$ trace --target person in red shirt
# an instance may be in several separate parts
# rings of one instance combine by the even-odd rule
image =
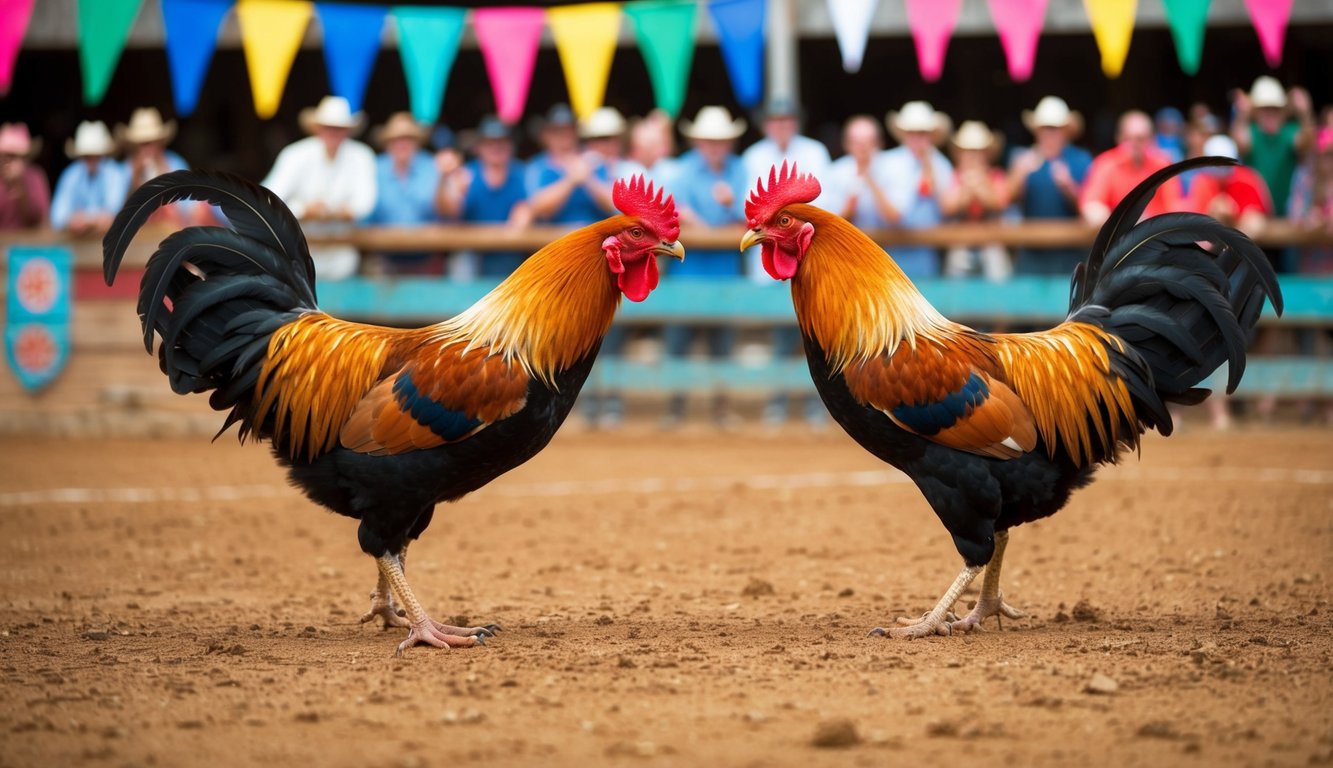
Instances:
[[[40,152],[41,139],[33,140],[25,123],[7,123],[0,126],[0,229],[7,230],[42,227],[46,225],[50,206],[50,187],[44,172],[32,163],[33,158]]]
[[[1253,239],[1261,233],[1273,211],[1271,197],[1263,178],[1252,168],[1241,166],[1203,168],[1195,178],[1185,204],[1187,210],[1208,215],[1238,229]],[[1224,134],[1211,136],[1203,145],[1203,155],[1227,157],[1234,160],[1239,158],[1238,148],[1234,140]]]
[[[1156,171],[1170,165],[1170,159],[1155,146],[1153,124],[1146,112],[1130,111],[1121,116],[1117,132],[1117,146],[1097,156],[1090,167],[1087,180],[1080,195],[1080,212],[1085,221],[1099,228],[1109,217],[1111,210],[1139,183]],[[1145,212],[1145,217],[1181,210],[1181,189],[1178,179],[1172,178],[1162,185]]]

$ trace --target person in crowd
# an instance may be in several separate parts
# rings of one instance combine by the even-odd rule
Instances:
[[[1093,161],[1080,197],[1080,211],[1085,221],[1092,226],[1101,226],[1109,217],[1113,207],[1140,182],[1156,171],[1170,164],[1169,158],[1157,149],[1153,140],[1152,120],[1142,111],[1132,110],[1123,114],[1118,122],[1116,146],[1097,156]],[[1167,212],[1180,210],[1182,206],[1180,185],[1178,179],[1172,178],[1162,185],[1159,191],[1147,207],[1145,215],[1149,217]]]
[[[390,115],[387,121],[371,131],[371,143],[383,151],[376,157],[376,203],[370,214],[363,222],[368,225],[402,227],[415,227],[439,221],[435,207],[436,190],[439,184],[439,173],[433,156],[423,148],[428,138],[427,129],[416,121],[410,113],[400,111]],[[390,273],[424,273],[437,271],[440,257],[427,253],[398,252],[384,255],[375,262],[379,268]]]
[[[1314,155],[1310,163],[1302,165],[1296,172],[1289,202],[1289,217],[1299,225],[1309,229],[1322,229],[1333,237],[1333,125],[1318,129],[1314,146]],[[1297,257],[1297,271],[1302,274],[1333,275],[1333,245],[1312,245],[1300,248]]]
[[[1178,162],[1184,158],[1184,117],[1180,110],[1170,105],[1159,109],[1154,115],[1154,127],[1155,131],[1154,140],[1158,149],[1170,158],[1172,162]]]
[[[952,138],[954,173],[941,199],[942,213],[951,220],[974,223],[998,221],[1010,205],[1006,172],[992,164],[1002,149],[1002,140],[980,121],[964,121]],[[972,274],[976,268],[990,281],[1007,280],[1013,270],[1006,248],[997,242],[978,246],[954,246],[945,253],[945,276],[958,277]]]
[[[544,150],[529,161],[527,171],[528,197],[536,220],[543,223],[583,226],[600,219],[613,212],[611,201],[611,169],[600,163],[598,157],[584,152],[579,143],[575,118],[567,105],[557,104],[547,111],[538,134]]]
[[[75,161],[62,172],[57,181],[51,203],[50,214],[52,227],[78,236],[99,237],[106,233],[125,200],[129,190],[129,174],[126,167],[112,158],[115,148],[111,133],[102,121],[84,121],[78,125],[75,135],[66,145],[66,154]]]
[[[900,145],[880,155],[886,177],[894,181],[888,188],[888,207],[882,211],[891,226],[906,229],[917,229],[937,226],[942,223],[941,197],[953,173],[952,164],[938,148],[947,140],[951,127],[949,118],[924,101],[906,102],[900,111],[891,111],[886,118],[887,128]],[[939,257],[934,247],[900,245],[890,249],[894,259],[910,279],[937,277],[940,273]]]
[[[1092,162],[1090,153],[1072,143],[1082,133],[1083,121],[1079,112],[1070,109],[1064,100],[1054,95],[1040,99],[1034,110],[1023,110],[1022,121],[1034,138],[1032,147],[1015,151],[1009,166],[1009,194],[1022,220],[1074,220],[1079,218],[1079,196]],[[1014,272],[1023,275],[1051,275],[1068,276],[1076,264],[1084,260],[1087,251],[1081,248],[1024,248],[1018,249],[1014,263]]]
[[[668,188],[674,177],[675,159],[675,142],[673,125],[667,113],[661,110],[655,110],[634,123],[630,130],[628,156],[621,165],[619,178],[641,175],[660,186]]]
[[[5,123],[0,126],[0,230],[31,229],[45,227],[51,204],[51,194],[46,174],[32,162],[41,151],[41,141],[32,137],[25,123]]]
[[[1231,134],[1239,149],[1242,159],[1262,176],[1272,195],[1275,209],[1280,215],[1286,215],[1293,175],[1303,155],[1311,145],[1314,131],[1314,112],[1309,94],[1302,87],[1285,91],[1277,80],[1267,75],[1257,78],[1248,94],[1238,89],[1232,93],[1233,116]]]
[[[332,234],[346,231],[349,226],[368,217],[374,209],[377,197],[376,164],[375,154],[369,146],[351,137],[363,127],[363,114],[351,112],[349,103],[343,97],[327,96],[314,108],[303,109],[299,117],[302,128],[310,135],[282,149],[263,184],[281,198],[302,222],[308,233]],[[324,279],[341,279],[356,273],[360,256],[352,246],[319,246],[311,249],[318,276]]]
[[[578,135],[583,142],[588,154],[597,164],[606,168],[608,175],[613,181],[621,177],[625,161],[625,138],[628,128],[628,124],[623,115],[614,107],[604,106],[599,108],[586,118],[579,121]]]
[[[503,224],[516,233],[529,226],[532,220],[532,208],[526,198],[525,165],[515,158],[514,138],[509,127],[492,114],[482,119],[475,131],[473,147],[475,158],[443,175],[437,197],[438,212],[445,218],[468,224]],[[521,251],[492,251],[468,257],[472,264],[466,277],[501,278],[508,276],[529,255]]]
[[[678,159],[676,180],[671,188],[684,226],[714,227],[744,223],[744,197],[749,187],[742,160],[735,152],[737,139],[746,131],[746,120],[733,117],[724,106],[706,106],[699,110],[694,121],[682,120],[681,131],[693,148]],[[686,357],[696,339],[704,338],[710,359],[725,360],[731,356],[736,342],[736,328],[728,324],[720,326],[667,326],[664,331],[665,354],[677,359]],[[736,278],[742,275],[740,254],[733,249],[714,250],[691,249],[688,260],[672,266],[671,279],[694,279],[699,280]],[[670,397],[663,425],[666,429],[678,426],[685,417],[686,397],[682,392]],[[732,419],[724,391],[714,392],[713,415],[715,423],[722,428],[729,427]]]
[[[1204,155],[1204,146],[1208,139],[1221,132],[1220,125],[1216,117],[1206,111],[1201,113],[1185,127],[1183,135],[1184,159],[1200,157]],[[1187,196],[1192,193],[1193,182],[1202,169],[1195,168],[1181,173],[1177,176],[1181,184],[1182,194]]]
[[[1206,214],[1240,230],[1253,239],[1258,237],[1274,212],[1269,192],[1262,178],[1251,168],[1241,165],[1203,168],[1193,184],[1190,193],[1185,199],[1185,209]],[[1211,136],[1204,144],[1201,154],[1239,160],[1239,151],[1233,139],[1223,134]]]
[[[152,107],[134,109],[128,124],[118,125],[114,131],[117,141],[125,150],[125,163],[130,174],[130,192],[149,180],[169,172],[188,169],[188,163],[177,153],[167,148],[177,131],[176,121],[163,121],[160,111]],[[206,214],[210,206],[190,201],[180,201],[159,208],[149,220],[178,227],[189,224],[214,223]]]
[[[886,229],[890,224],[884,211],[891,210],[887,190],[894,182],[883,174],[884,164],[879,160],[883,147],[883,134],[878,120],[868,115],[855,115],[845,123],[842,136],[844,155],[830,165],[823,193],[826,203],[831,209],[863,230]]]

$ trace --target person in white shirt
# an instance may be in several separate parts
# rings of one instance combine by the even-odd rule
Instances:
[[[890,226],[887,216],[890,206],[887,191],[894,181],[884,174],[885,166],[879,159],[883,148],[883,132],[877,119],[868,115],[858,115],[848,119],[843,130],[843,148],[847,154],[832,163],[825,177],[824,197],[829,209],[845,218],[863,230],[881,229]]]
[[[351,113],[349,104],[343,97],[327,96],[315,108],[302,110],[300,117],[301,126],[310,136],[285,147],[279,154],[263,184],[281,198],[299,219],[308,234],[331,234],[345,232],[352,224],[369,216],[375,207],[377,194],[375,153],[369,146],[350,137],[364,126],[363,113]],[[318,276],[324,279],[342,279],[355,273],[359,263],[359,253],[352,246],[321,246],[311,249]]]

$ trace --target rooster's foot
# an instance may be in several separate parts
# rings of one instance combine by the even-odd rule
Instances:
[[[461,627],[444,624],[428,619],[436,631],[444,634],[467,637],[477,637],[486,638],[493,637],[503,629],[499,624],[490,624],[472,627]]]
[[[984,597],[978,600],[972,611],[966,616],[961,619],[956,619],[949,621],[952,632],[965,632],[985,629],[982,625],[983,620],[992,616],[997,617],[997,626],[1002,629],[1002,618],[1019,619],[1026,616],[1024,612],[1009,605],[1003,600],[1002,595],[996,595],[992,597]]]
[[[927,612],[918,618],[899,617],[895,620],[900,626],[889,629],[877,627],[868,632],[869,636],[913,639],[937,634],[944,635],[950,634],[949,624],[959,619],[953,612],[949,610],[940,619],[932,619],[932,612]]]
[[[360,617],[359,622],[364,624],[378,618],[382,621],[382,628],[387,629],[394,627],[407,627],[411,624],[405,617],[405,611],[397,607],[391,593],[387,590],[383,593],[377,590],[371,593],[371,605],[369,611]]]
[[[489,635],[478,634],[465,636],[448,632],[437,628],[459,629],[452,627],[448,627],[428,618],[411,626],[407,637],[397,648],[396,656],[401,656],[406,649],[422,643],[439,648],[470,647],[484,644],[484,638]]]

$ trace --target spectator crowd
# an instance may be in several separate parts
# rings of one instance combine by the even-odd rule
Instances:
[[[861,114],[846,120],[836,161],[823,143],[802,134],[802,110],[790,100],[771,100],[757,116],[762,139],[741,148],[748,121],[722,106],[706,106],[676,124],[659,111],[631,121],[608,106],[579,121],[565,105],[553,106],[533,127],[540,151],[525,160],[517,156],[520,135],[493,116],[464,131],[419,125],[408,112],[395,113],[360,141],[367,120],[339,97],[328,96],[299,115],[306,137],[282,149],[263,183],[288,204],[308,232],[336,235],[356,226],[410,227],[439,223],[484,224],[521,230],[535,223],[577,227],[612,214],[611,185],[618,178],[640,173],[674,193],[685,227],[720,227],[744,223],[744,199],[758,178],[786,159],[821,179],[824,191],[815,203],[868,230],[932,228],[954,222],[1079,221],[1098,227],[1121,198],[1148,174],[1184,158],[1215,154],[1241,161],[1238,165],[1192,171],[1166,183],[1147,212],[1201,211],[1257,236],[1274,217],[1333,232],[1333,106],[1317,113],[1308,93],[1265,76],[1230,96],[1230,115],[1218,116],[1202,105],[1120,115],[1113,147],[1095,156],[1080,145],[1084,119],[1058,96],[1047,96],[1021,115],[1031,143],[1007,148],[1000,133],[978,120],[955,121],[925,101],[910,101],[881,119]],[[177,127],[148,106],[111,131],[103,122],[82,122],[64,147],[71,162],[52,188],[34,160],[43,144],[23,123],[0,124],[0,229],[29,229],[47,226],[77,236],[100,237],[133,188],[159,174],[188,166],[170,147]],[[1068,275],[1087,252],[1081,248],[1007,248],[991,244],[974,247],[893,246],[891,254],[911,279],[975,275],[1001,282],[1012,275]],[[504,277],[528,255],[521,251],[377,254],[365,259],[352,246],[322,245],[312,250],[321,279],[337,279],[361,272],[443,274],[455,279]],[[669,265],[675,277],[699,280],[763,277],[756,254],[691,249],[688,261]],[[697,345],[711,358],[730,358],[736,345],[736,328],[728,326],[664,328],[661,345],[669,356],[685,356]],[[1272,253],[1279,271],[1333,274],[1333,247],[1312,246]],[[217,223],[220,213],[207,206],[181,201],[155,215],[175,225]],[[594,400],[590,419],[610,427],[623,412],[618,395]],[[774,355],[798,354],[796,329],[781,328],[769,339]],[[775,425],[785,419],[789,403],[780,395],[767,402],[764,418]],[[675,425],[684,417],[685,397],[671,398],[663,426]],[[716,393],[712,417],[723,426],[731,419],[724,392]],[[805,403],[804,414],[813,424],[824,417],[818,403]],[[615,355],[626,341],[613,333],[603,350]]]

